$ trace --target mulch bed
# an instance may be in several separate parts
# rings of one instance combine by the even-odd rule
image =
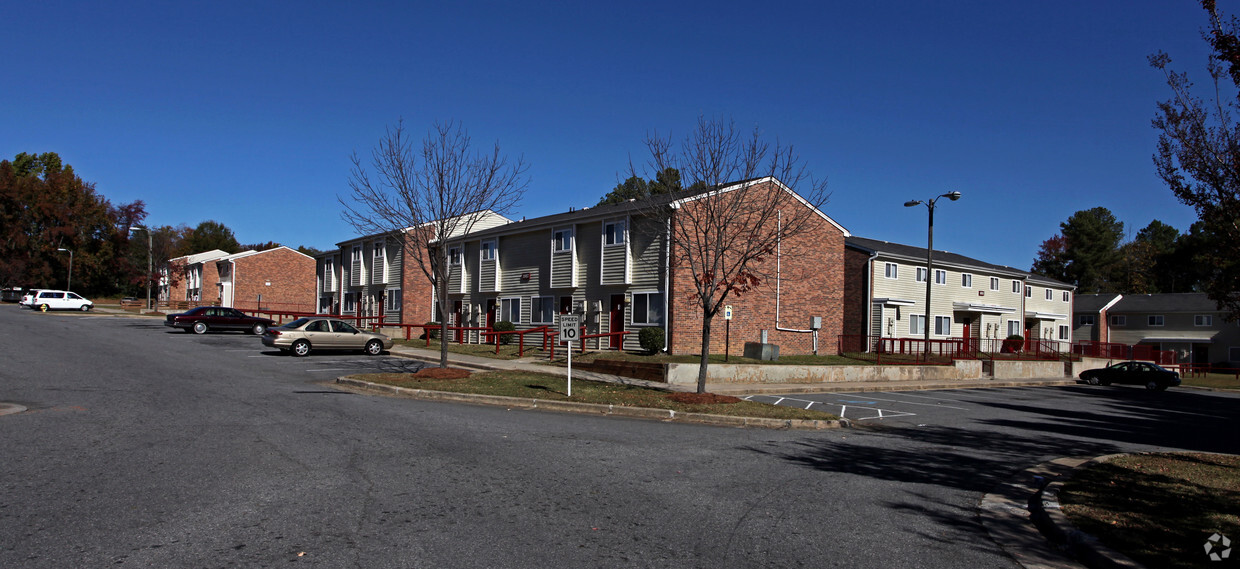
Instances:
[[[413,374],[414,378],[429,379],[461,379],[468,378],[472,373],[467,370],[456,368],[426,367]]]
[[[684,404],[723,404],[738,403],[743,400],[735,397],[710,393],[672,393],[665,396],[669,399]]]

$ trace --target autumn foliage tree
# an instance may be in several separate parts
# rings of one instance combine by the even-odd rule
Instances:
[[[1201,4],[1209,18],[1209,26],[1202,36],[1214,51],[1206,67],[1210,80],[1206,100],[1198,97],[1187,75],[1170,69],[1171,57],[1161,52],[1150,57],[1151,65],[1164,72],[1173,97],[1160,103],[1152,124],[1159,133],[1159,141],[1154,160],[1159,175],[1180,201],[1195,208],[1201,225],[1201,235],[1210,241],[1199,257],[1205,272],[1204,291],[1234,318],[1240,317],[1240,119],[1236,116],[1240,106],[1240,20],[1221,16],[1214,0],[1203,0]]]
[[[128,260],[129,238],[125,227],[140,223],[147,215],[142,201],[115,206],[95,191],[94,184],[83,181],[56,153],[37,154],[21,153],[12,160],[0,161],[0,286],[59,287],[67,281],[69,256],[58,249],[73,250],[73,282],[75,290],[88,294],[112,294],[121,290],[134,278],[135,271],[145,272]]]

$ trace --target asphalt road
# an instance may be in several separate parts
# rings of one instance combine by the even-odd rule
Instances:
[[[914,415],[861,421],[858,428],[816,432],[724,428],[419,401],[342,393],[329,384],[334,376],[366,369],[413,369],[420,364],[388,356],[329,354],[298,359],[265,350],[255,337],[237,334],[191,335],[171,332],[154,320],[78,314],[43,314],[0,304],[0,401],[23,404],[30,410],[0,419],[0,567],[541,567],[1015,567],[977,522],[976,506],[982,494],[1022,469],[1050,458],[1153,448],[1237,451],[1240,397],[1179,391],[1156,394],[1122,388],[1056,388],[926,393],[951,402],[928,407],[892,403],[891,409],[917,409]]]

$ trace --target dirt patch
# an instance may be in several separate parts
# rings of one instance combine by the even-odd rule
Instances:
[[[461,379],[468,378],[472,373],[467,370],[456,368],[426,367],[413,374],[414,378],[427,379]]]
[[[671,393],[666,396],[667,398],[682,404],[727,404],[738,403],[743,400],[735,397],[710,393]]]

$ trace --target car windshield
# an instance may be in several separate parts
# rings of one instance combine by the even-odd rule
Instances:
[[[309,318],[299,318],[295,320],[281,326],[281,328],[293,329],[297,329],[302,327],[312,320]]]

